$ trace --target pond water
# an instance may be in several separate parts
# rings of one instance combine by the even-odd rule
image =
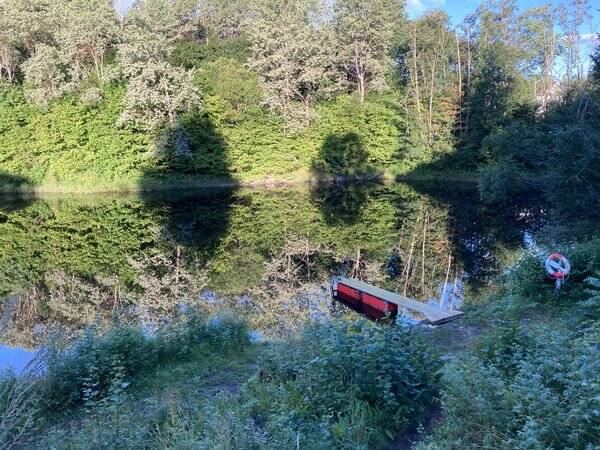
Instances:
[[[535,209],[516,207],[501,213],[480,203],[474,185],[456,189],[440,184],[410,184],[321,185],[267,190],[208,190],[173,194],[0,200],[0,297],[5,299],[0,307],[0,368],[23,356],[21,351],[37,347],[54,329],[73,335],[90,323],[106,324],[112,319],[141,322],[149,328],[192,305],[212,313],[224,309],[247,318],[251,327],[266,335],[283,335],[306,322],[335,315],[352,317],[358,313],[332,301],[328,288],[332,276],[341,274],[359,277],[413,298],[425,301],[439,296],[440,285],[459,280],[465,282],[467,295],[473,297],[522,246],[524,233],[532,231],[541,218]]]

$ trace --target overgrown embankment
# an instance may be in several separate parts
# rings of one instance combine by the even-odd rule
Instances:
[[[229,317],[205,320],[191,312],[148,337],[140,328],[118,326],[102,333],[90,330],[68,350],[52,350],[43,357],[47,370],[21,379],[6,372],[2,378],[2,414],[0,424],[4,443],[17,442],[31,447],[86,448],[92,446],[142,448],[285,448],[299,445],[308,448],[333,448],[377,447],[411,427],[415,427],[431,406],[437,387],[436,362],[420,339],[408,330],[377,327],[368,323],[313,325],[291,341],[251,345],[245,325]],[[18,396],[21,388],[27,388],[27,396]]]
[[[259,108],[260,98],[238,99],[235,108],[244,108],[245,113],[235,112],[232,105],[221,98],[225,94],[206,95],[203,112],[190,113],[181,118],[178,126],[189,137],[184,154],[173,142],[165,142],[164,131],[152,132],[120,127],[116,125],[122,109],[124,87],[117,85],[104,86],[101,97],[93,103],[83,103],[75,96],[56,101],[44,109],[27,103],[20,88],[3,85],[0,90],[0,191],[62,192],[136,191],[248,184],[268,185],[304,181],[332,174],[351,177],[367,174],[406,172],[417,160],[401,156],[409,150],[398,138],[402,124],[396,92],[372,96],[362,104],[351,96],[340,96],[334,101],[321,103],[317,109],[319,120],[295,135],[288,134],[279,118]],[[202,89],[209,91],[217,76],[216,69],[196,79]],[[249,103],[240,106],[240,101]]]

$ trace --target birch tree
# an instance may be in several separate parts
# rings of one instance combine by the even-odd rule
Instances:
[[[600,86],[600,45],[598,45],[595,49],[595,50],[591,58],[592,58],[591,78]],[[598,37],[600,41],[600,33]]]
[[[15,79],[19,64],[22,60],[22,56],[19,50],[19,40],[15,37],[15,33],[13,29],[6,19],[5,12],[0,3],[0,79],[4,79],[12,83]]]
[[[562,45],[564,46],[564,54],[565,76],[568,81],[575,79],[582,79],[584,75],[583,66],[583,61],[581,55],[580,28],[590,17],[590,5],[588,0],[572,0],[566,5],[561,5],[558,10],[559,20],[563,33]]]
[[[408,25],[409,45],[405,60],[410,80],[410,94],[421,126],[428,130],[428,145],[432,145],[438,131],[435,118],[436,112],[447,112],[449,116],[451,111],[440,111],[439,103],[441,99],[447,99],[446,104],[453,104],[449,97],[456,98],[455,84],[457,79],[458,68],[456,46],[456,38],[449,26],[449,17],[443,12],[438,10],[429,12]]]
[[[360,101],[363,102],[368,89],[381,90],[385,87],[385,76],[387,71],[391,66],[391,49],[394,36],[400,29],[404,20],[404,0],[336,0],[334,4],[334,19],[335,41],[339,64],[346,75],[348,80],[355,88]]]
[[[526,10],[520,18],[522,26],[522,44],[526,51],[527,64],[524,68],[534,79],[535,84],[534,88],[536,97],[539,103],[539,111],[545,112],[547,108],[557,84],[555,73],[556,63],[560,48],[560,37],[556,30],[557,18],[556,10],[548,5]]]

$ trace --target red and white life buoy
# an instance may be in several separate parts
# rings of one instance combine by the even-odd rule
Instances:
[[[568,276],[571,270],[571,265],[565,256],[559,253],[553,253],[546,258],[545,267],[546,271],[549,277],[554,280],[561,281],[565,280]]]

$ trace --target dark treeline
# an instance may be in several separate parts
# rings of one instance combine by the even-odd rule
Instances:
[[[571,207],[576,211],[598,209],[599,82],[598,57],[585,54],[580,31],[592,16],[588,0],[518,10],[515,0],[486,1],[456,27],[443,10],[432,10],[413,20],[407,19],[403,0],[338,0],[334,2],[319,0],[136,0],[130,10],[106,0],[3,0],[0,11],[0,170],[36,184],[89,184],[140,179],[149,175],[173,172],[241,179],[283,175],[308,170],[348,174],[385,170],[397,173],[477,172],[484,199],[498,203],[540,188],[552,202]]]

